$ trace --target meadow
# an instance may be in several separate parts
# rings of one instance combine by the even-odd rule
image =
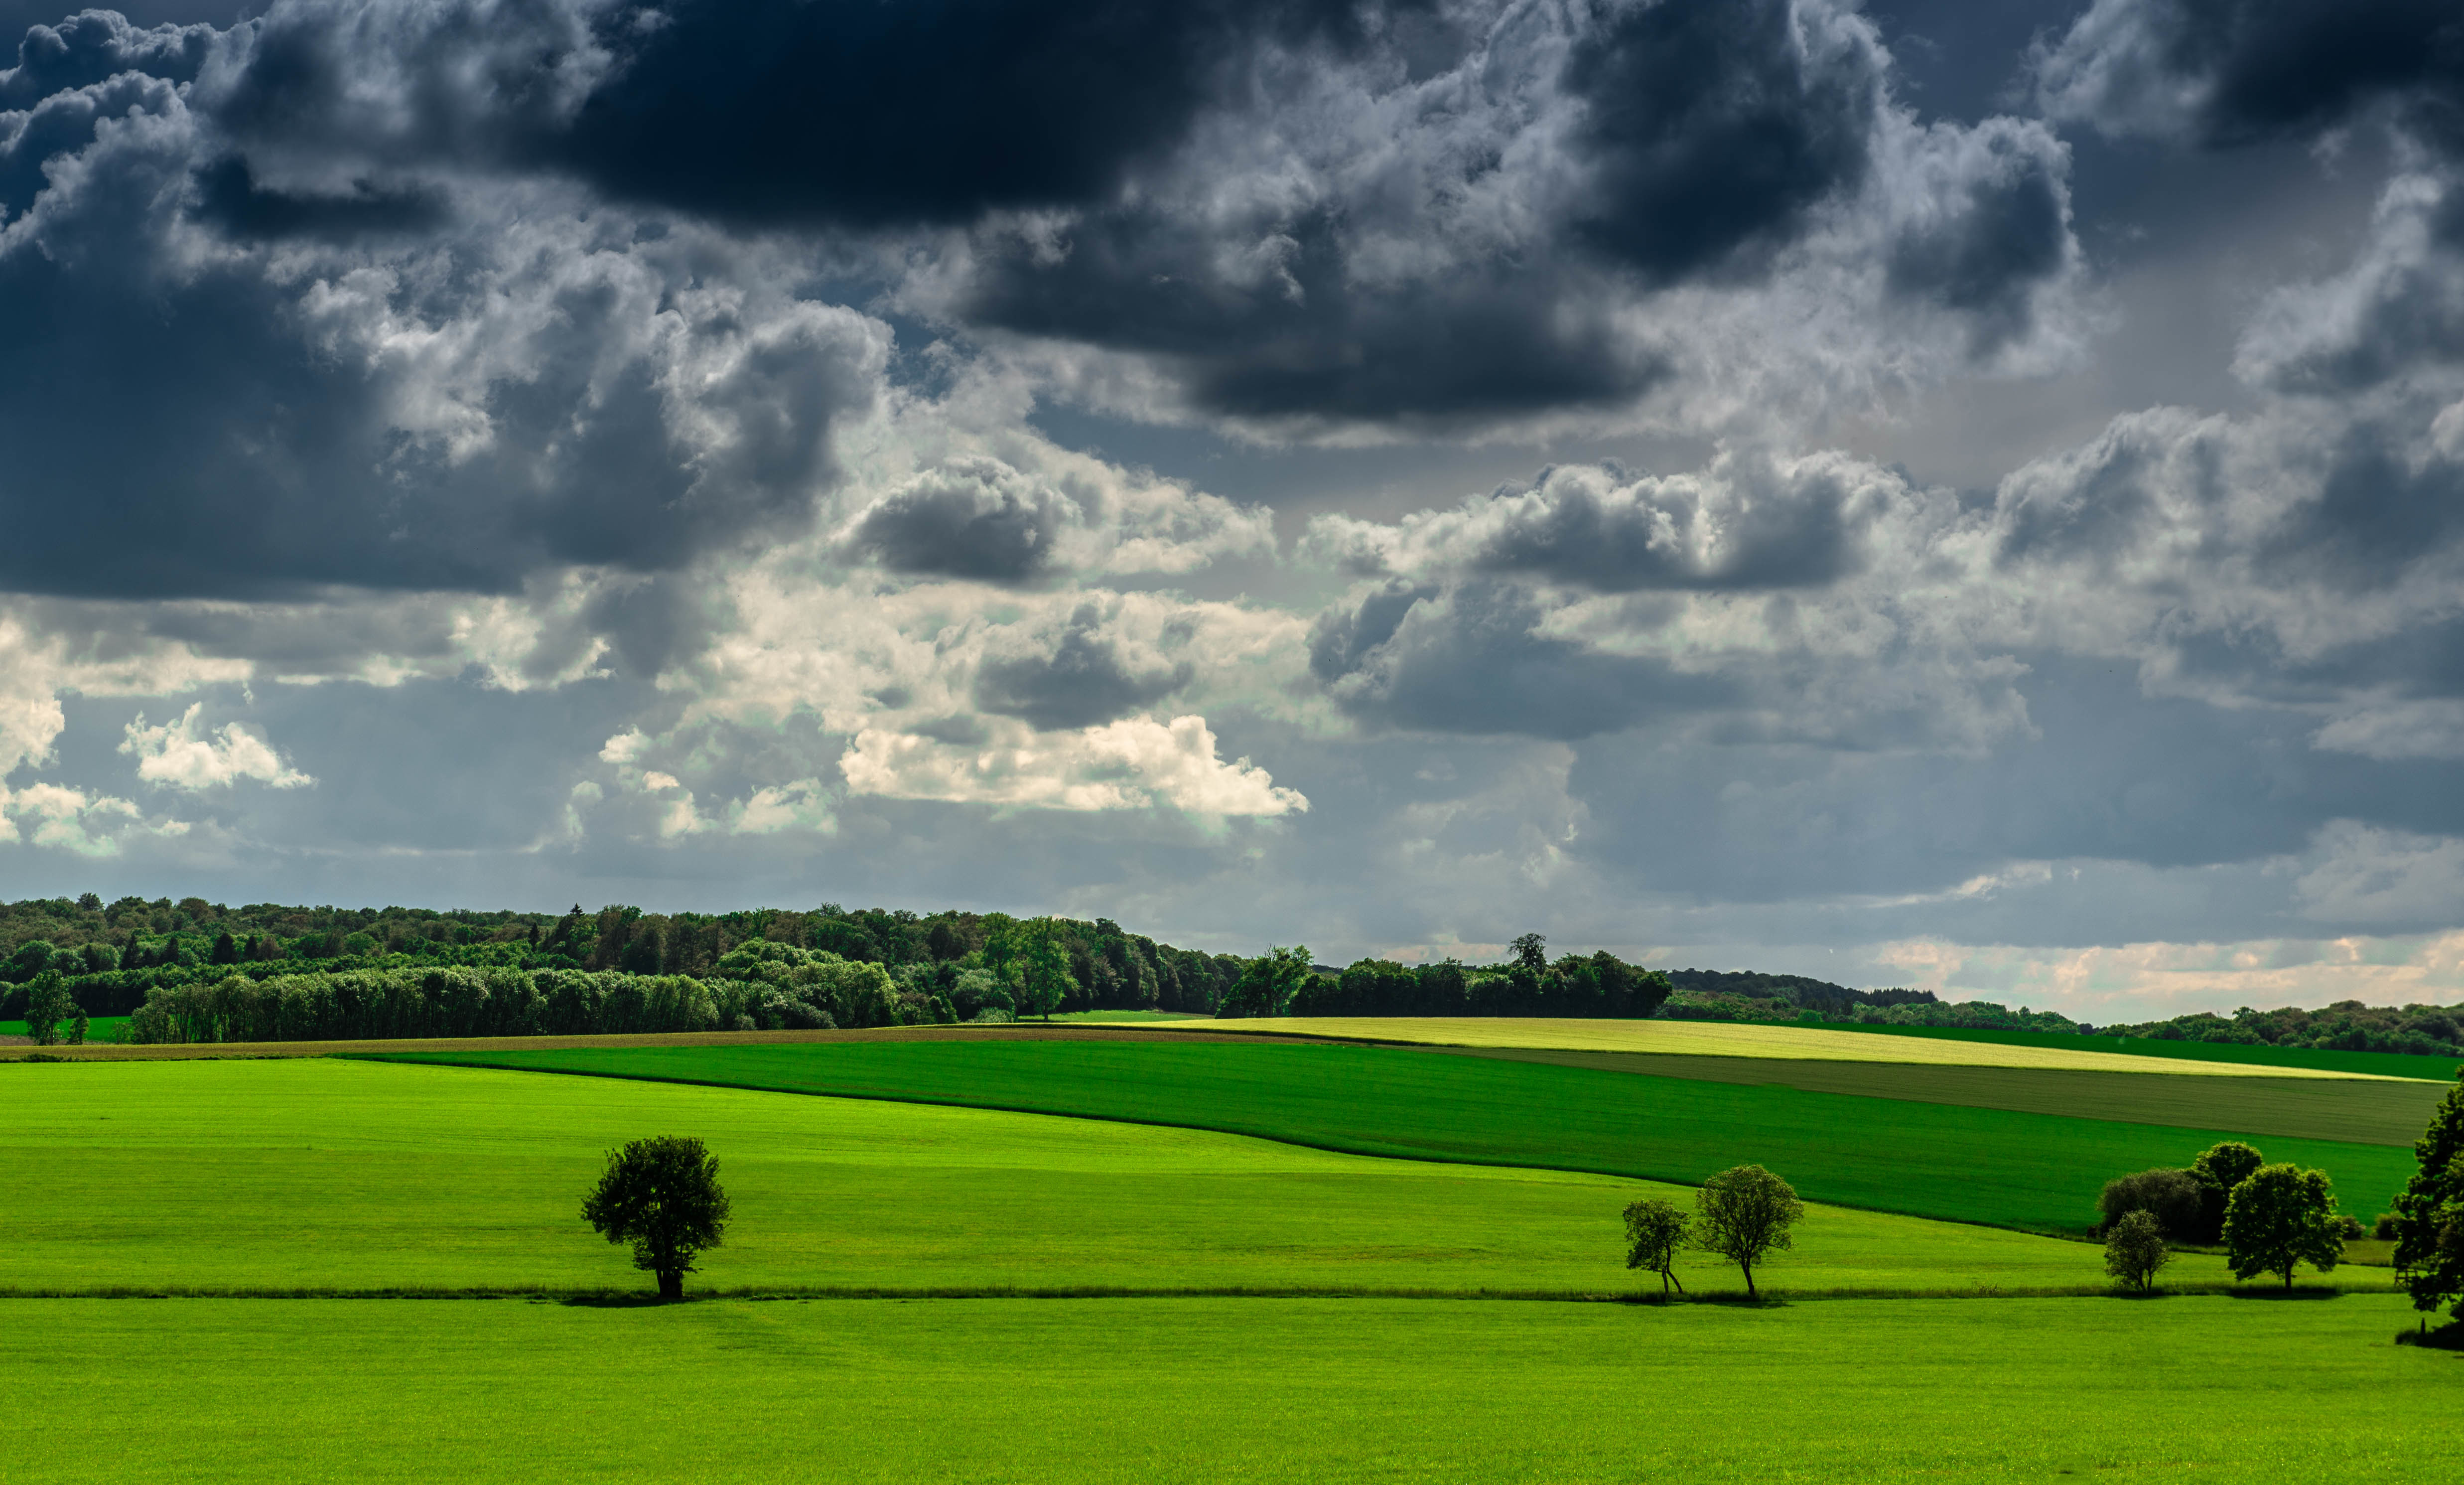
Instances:
[[[2464,1356],[2387,1343],[2409,1315],[2393,1297],[2350,1296],[2322,1303],[2222,1298],[1827,1301],[1760,1308],[1457,1301],[1212,1299],[717,1302],[622,1308],[511,1301],[11,1301],[0,1336],[0,1374],[39,1384],[19,1398],[42,1419],[0,1441],[0,1475],[16,1485],[95,1481],[564,1479],[808,1481],[1492,1481],[2040,1479],[2074,1474],[2123,1480],[2452,1479],[2452,1422]]]
[[[974,1040],[424,1053],[402,1059],[963,1105],[1220,1130],[1358,1154],[1594,1172],[1691,1184],[1725,1166],[1756,1162],[1784,1174],[1810,1201],[2045,1232],[2079,1232],[2095,1220],[2095,1196],[2114,1174],[2187,1162],[2207,1145],[2249,1131],[2125,1122],[1645,1075],[1506,1059],[1330,1044]],[[2371,1218],[2411,1171],[2409,1151],[2391,1145],[2268,1136],[2265,1154],[2328,1170],[2347,1208]]]
[[[5,1070],[12,1146],[39,1164],[12,1194],[12,1242],[0,1246],[0,1293],[637,1290],[645,1281],[574,1215],[606,1148],[644,1132],[695,1132],[718,1153],[741,1215],[728,1243],[705,1257],[696,1289],[779,1291],[1233,1290],[1603,1295],[1633,1293],[1643,1281],[1623,1268],[1619,1210],[1641,1194],[1690,1203],[1691,1192],[1600,1175],[1373,1159],[1203,1131],[938,1106],[332,1059],[50,1064]],[[1777,1257],[1760,1277],[1780,1290],[1950,1291],[2102,1288],[2100,1250],[2079,1243],[1888,1214],[1815,1207],[1803,1227],[1802,1254]],[[1697,1294],[1740,1292],[1737,1274],[1706,1256],[1686,1259],[1680,1276]],[[2225,1283],[2220,1260],[2185,1255],[2177,1273],[2185,1283]],[[2385,1274],[2347,1269],[2338,1282],[2383,1288]]]

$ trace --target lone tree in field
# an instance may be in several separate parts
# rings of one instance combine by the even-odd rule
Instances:
[[[582,1216],[612,1244],[630,1242],[636,1268],[656,1274],[662,1299],[681,1299],[683,1275],[693,1269],[693,1258],[700,1252],[719,1245],[732,1207],[716,1180],[717,1163],[698,1138],[657,1137],[634,1141],[612,1152],[596,1188],[584,1200]]]
[[[2458,1068],[2458,1085],[2450,1091],[2414,1148],[2419,1167],[2394,1201],[2389,1217],[2381,1219],[2394,1230],[2396,1280],[2409,1293],[2416,1309],[2425,1313],[2453,1301],[2456,1318],[2464,1319],[2464,1068]]]
[[[2126,1211],[2111,1228],[2106,1246],[2105,1267],[2108,1274],[2145,1293],[2151,1288],[2155,1274],[2169,1261],[2171,1254],[2166,1243],[2163,1224],[2149,1209],[2138,1208]]]
[[[1673,1277],[1673,1263],[1686,1241],[1689,1224],[1685,1214],[1671,1203],[1659,1199],[1644,1199],[1628,1205],[1623,1211],[1629,1244],[1627,1267],[1657,1273],[1663,1280],[1663,1303],[1667,1298],[1671,1282],[1683,1293],[1683,1285]]]
[[[2264,1273],[2279,1274],[2289,1292],[2296,1264],[2306,1261],[2322,1271],[2334,1269],[2343,1255],[2343,1237],[2336,1220],[2336,1203],[2327,1176],[2321,1171],[2281,1164],[2262,1166],[2233,1189],[2223,1224],[2223,1238],[2234,1275],[2245,1280]]]
[[[1770,1252],[1793,1248],[1792,1225],[1803,1216],[1804,1207],[1787,1182],[1756,1164],[1727,1169],[1707,1179],[1698,1193],[1693,1240],[1698,1246],[1739,1263],[1751,1298],[1758,1298],[1752,1268]]]

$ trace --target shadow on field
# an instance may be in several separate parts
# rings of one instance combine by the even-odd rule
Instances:
[[[2456,1352],[2464,1352],[2464,1319],[2445,1324],[2434,1330],[2416,1329],[2400,1331],[2394,1337],[2395,1343],[2404,1346],[2414,1346]]]
[[[637,1294],[599,1294],[567,1296],[556,1301],[566,1307],[611,1309],[643,1308],[692,1302],[686,1299],[669,1300],[652,1292]]]
[[[2225,1292],[2229,1297],[2236,1299],[2273,1301],[2323,1300],[2337,1297],[2346,1292],[2333,1287],[2298,1285],[2289,1289],[2278,1287],[2255,1288],[2235,1288]]]

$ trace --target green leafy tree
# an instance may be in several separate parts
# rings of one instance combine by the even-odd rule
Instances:
[[[1048,1017],[1079,985],[1072,971],[1066,931],[1054,918],[1045,917],[1026,920],[1012,930],[1007,964],[1019,1014]]]
[[[1663,1303],[1667,1298],[1671,1283],[1683,1293],[1682,1282],[1675,1279],[1673,1270],[1675,1259],[1686,1242],[1689,1225],[1686,1215],[1671,1203],[1659,1199],[1644,1199],[1628,1205],[1623,1211],[1629,1247],[1627,1268],[1656,1272],[1663,1280]]]
[[[662,1299],[681,1299],[683,1274],[693,1270],[693,1259],[701,1252],[720,1245],[732,1205],[716,1180],[718,1164],[697,1138],[655,1137],[631,1141],[610,1153],[600,1182],[585,1198],[581,1214],[612,1244],[630,1243],[636,1268],[655,1274]]]
[[[2325,1172],[2283,1164],[2262,1166],[2232,1189],[2223,1226],[2223,1238],[2234,1275],[2245,1280],[2264,1273],[2279,1274],[2289,1292],[2296,1264],[2306,1261],[2321,1271],[2332,1270],[2342,1258],[2343,1237],[2338,1229],[2335,1198]]]
[[[2464,1068],[2459,1068],[2457,1085],[2451,1089],[2413,1148],[2419,1164],[2383,1222],[2392,1229],[2397,1283],[2410,1295],[2415,1309],[2427,1312],[2452,1302],[2455,1316],[2464,1319]]]
[[[1708,1178],[1697,1194],[1697,1213],[1693,1229],[1694,1244],[1740,1265],[1750,1297],[1757,1297],[1753,1268],[1772,1252],[1793,1249],[1792,1226],[1803,1216],[1804,1208],[1789,1183],[1756,1164],[1727,1169]]]
[[[1513,964],[1535,976],[1545,973],[1549,965],[1545,951],[1546,940],[1541,934],[1526,933],[1514,939],[1508,946]]]
[[[1307,946],[1270,947],[1265,954],[1248,962],[1217,1010],[1220,1018],[1270,1017],[1287,1015],[1296,996],[1314,977],[1310,954]]]
[[[2105,1272],[2144,1292],[2150,1289],[2154,1275],[2172,1256],[2167,1244],[2163,1225],[2153,1212],[2143,1208],[2126,1210],[2111,1227],[2106,1243]]]
[[[2182,1234],[2200,1242],[2218,1242],[2232,1191],[2265,1164],[2264,1157],[2254,1146],[2238,1141],[2224,1141],[2209,1148],[2195,1159],[2189,1171],[2203,1186],[2203,1221],[2199,1231]]]
[[[40,1046],[54,1046],[58,1040],[58,1024],[77,1013],[77,1008],[56,971],[45,970],[34,978],[28,990],[27,1023],[30,1036]]]

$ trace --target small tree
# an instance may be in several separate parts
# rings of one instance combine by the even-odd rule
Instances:
[[[700,1252],[719,1245],[732,1208],[716,1180],[717,1163],[698,1138],[656,1137],[634,1141],[610,1153],[598,1186],[584,1199],[582,1215],[612,1244],[631,1243],[635,1268],[655,1274],[662,1299],[681,1299],[683,1274],[693,1270],[693,1258]]]
[[[1693,1239],[1697,1245],[1739,1264],[1751,1298],[1758,1298],[1752,1268],[1770,1252],[1793,1248],[1792,1225],[1803,1216],[1804,1207],[1787,1182],[1756,1164],[1727,1169],[1707,1179],[1698,1193]]]
[[[2458,1068],[2458,1084],[2449,1092],[2414,1147],[2418,1167],[2382,1220],[2395,1241],[2394,1262],[2397,1281],[2410,1296],[2416,1309],[2425,1313],[2453,1301],[2455,1316],[2464,1319],[2464,1068]]]
[[[1628,1205],[1623,1211],[1629,1244],[1627,1267],[1657,1273],[1663,1280],[1663,1303],[1673,1282],[1680,1293],[1683,1285],[1673,1277],[1673,1263],[1686,1242],[1689,1224],[1684,1212],[1670,1203],[1660,1199],[1644,1199]]]
[[[2128,1209],[2111,1228],[2106,1246],[2105,1272],[2145,1293],[2150,1287],[2154,1274],[2167,1263],[2171,1256],[2160,1220],[2146,1208]]]
[[[2321,1171],[2281,1164],[2262,1166],[2233,1189],[2223,1224],[2223,1238],[2234,1274],[2244,1280],[2264,1273],[2280,1274],[2289,1292],[2296,1264],[2306,1261],[2322,1271],[2332,1270],[2342,1258],[2343,1239],[2336,1223],[2336,1204],[2327,1176]]]
[[[77,1008],[57,972],[46,969],[33,979],[28,990],[27,1021],[29,1034],[38,1046],[54,1046],[58,1040],[58,1024],[77,1013]]]

